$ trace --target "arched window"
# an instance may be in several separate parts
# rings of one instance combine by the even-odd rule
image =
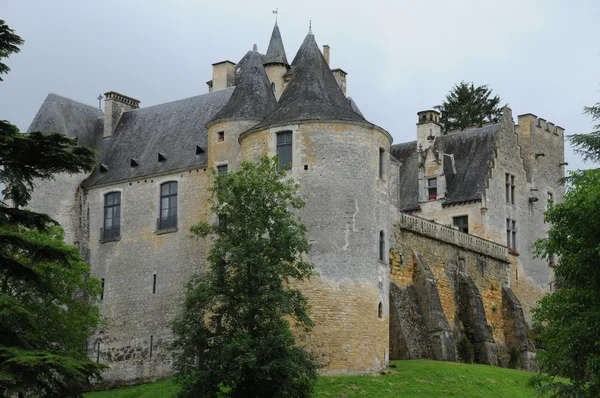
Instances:
[[[379,236],[379,261],[385,262],[385,239],[384,232],[385,231],[381,230]]]
[[[381,301],[380,301],[378,305],[378,317],[379,319],[383,319],[383,305]]]
[[[177,204],[178,186],[176,181],[170,181],[172,182],[167,182],[161,185],[160,194],[160,216],[157,223],[157,230],[163,230],[177,227]]]
[[[105,194],[104,198],[104,218],[103,227],[101,231],[101,240],[107,240],[118,239],[120,236],[120,216],[121,194],[120,192],[113,192]]]

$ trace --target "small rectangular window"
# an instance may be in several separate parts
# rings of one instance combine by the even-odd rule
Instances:
[[[436,200],[437,198],[437,178],[433,177],[435,178],[428,178],[427,181],[427,188],[428,200]]]
[[[506,221],[506,228],[507,246],[511,249],[515,251],[517,250],[517,222],[514,220],[507,218]]]
[[[547,192],[547,207],[549,207],[553,204],[554,200],[553,197],[553,193],[551,192]]]
[[[515,176],[511,174],[507,173],[505,175],[505,187],[506,203],[513,204],[515,204]]]
[[[104,297],[105,283],[105,278],[101,278],[101,288],[100,297],[100,301],[103,301]]]
[[[228,166],[226,165],[220,165],[218,166],[217,167],[217,174],[219,177],[223,177],[227,176],[228,170]]]
[[[292,132],[281,132],[277,134],[277,153],[279,161],[279,169],[287,169],[291,168],[292,164]]]
[[[219,131],[221,132],[217,132],[217,142],[224,142],[225,138],[224,131]]]
[[[453,224],[460,232],[469,233],[468,224],[468,216],[459,216],[457,217],[453,217]]]

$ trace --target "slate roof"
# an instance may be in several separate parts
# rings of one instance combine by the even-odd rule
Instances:
[[[99,166],[85,182],[88,187],[182,169],[207,164],[207,124],[226,104],[232,95],[234,88],[228,88],[215,92],[145,108],[124,112],[111,138],[104,139],[102,143],[102,151],[99,162],[108,166],[108,172],[100,172]],[[131,167],[131,158],[138,159],[139,166]],[[158,161],[158,153],[164,154],[166,160],[162,162]],[[198,145],[204,149],[204,153],[196,154],[196,149]]]
[[[275,110],[255,127],[259,128],[278,123],[306,120],[337,120],[367,122],[364,118],[352,109],[351,102],[344,96],[322,54],[318,47],[313,34],[309,33],[302,44],[292,63],[294,73],[292,78],[282,95]]]
[[[279,28],[276,22],[271,37],[268,47],[267,52],[263,60],[264,64],[275,63],[283,64],[288,65],[288,63],[282,39]]]
[[[214,122],[221,120],[237,118],[256,119],[261,119],[274,110],[277,103],[264,68],[259,54],[253,51],[249,51],[236,66],[235,75],[235,89],[228,102],[216,115],[210,122]]]
[[[447,193],[444,205],[454,204],[476,200],[480,200],[484,190],[489,168],[493,160],[496,141],[499,131],[499,125],[495,124],[467,131],[453,133],[442,136],[437,139],[433,148],[445,154],[453,154],[456,173],[454,174],[451,165],[451,160],[449,156],[445,156],[444,162],[447,187]],[[391,146],[391,154],[403,164],[400,168],[399,185],[399,210],[406,211],[419,209],[418,196],[418,157],[416,141],[395,145]]]
[[[31,124],[28,131],[58,132],[77,139],[78,144],[82,145],[95,149],[99,149],[102,136],[103,122],[103,113],[101,109],[55,94],[49,93],[38,111]]]

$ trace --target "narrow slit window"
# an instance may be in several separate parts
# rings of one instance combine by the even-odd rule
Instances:
[[[156,293],[157,281],[157,276],[155,272],[153,275],[152,289],[152,293],[154,294]]]
[[[105,278],[101,278],[101,286],[100,297],[100,301],[102,301],[104,300],[105,282]]]
[[[382,230],[379,235],[379,244],[378,255],[379,261],[385,262],[385,238],[384,231]]]
[[[379,153],[379,179],[383,179],[384,177],[384,160],[385,150],[382,148],[380,148]]]
[[[383,319],[383,303],[380,301],[378,305],[378,317],[379,319]]]
[[[153,335],[151,335],[150,338],[149,356],[150,359],[152,359],[153,349]]]
[[[286,169],[291,168],[292,164],[292,132],[291,131],[287,132],[281,132],[277,134],[277,153],[279,161],[279,169]]]

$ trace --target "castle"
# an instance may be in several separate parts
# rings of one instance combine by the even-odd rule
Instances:
[[[551,287],[553,262],[533,258],[533,242],[547,231],[542,215],[550,201],[562,201],[563,190],[558,181],[564,176],[563,129],[532,114],[520,115],[515,126],[510,108],[505,107],[499,122],[456,132],[442,132],[437,111],[417,112],[416,141],[393,145],[389,132],[365,119],[352,99],[346,97],[346,71],[329,68],[329,46],[320,49],[310,31],[290,65],[277,23],[265,55],[251,50],[236,64],[228,60],[214,64],[208,93],[142,109],[138,100],[112,91],[105,94],[105,111],[53,94],[47,96],[29,130],[59,131],[100,152],[98,167],[89,175],[58,175],[56,180],[37,182],[30,208],[47,213],[63,225],[67,242],[78,246],[103,286],[100,308],[104,322],[89,340],[88,353],[95,360],[111,366],[105,375],[105,385],[140,382],[167,376],[171,370],[171,358],[167,348],[171,337],[170,322],[180,309],[185,284],[193,274],[206,268],[207,243],[189,238],[189,227],[201,220],[217,222],[209,207],[210,170],[236,171],[242,161],[278,154],[281,164],[291,166],[289,173],[299,184],[306,206],[299,215],[306,228],[310,244],[309,258],[320,273],[301,287],[309,299],[315,327],[305,343],[319,355],[325,374],[362,374],[380,371],[390,359],[405,358],[457,359],[456,344],[465,337],[474,345],[476,362],[505,365],[507,348],[518,347],[526,369],[535,368],[535,350],[526,332],[531,307]]]

